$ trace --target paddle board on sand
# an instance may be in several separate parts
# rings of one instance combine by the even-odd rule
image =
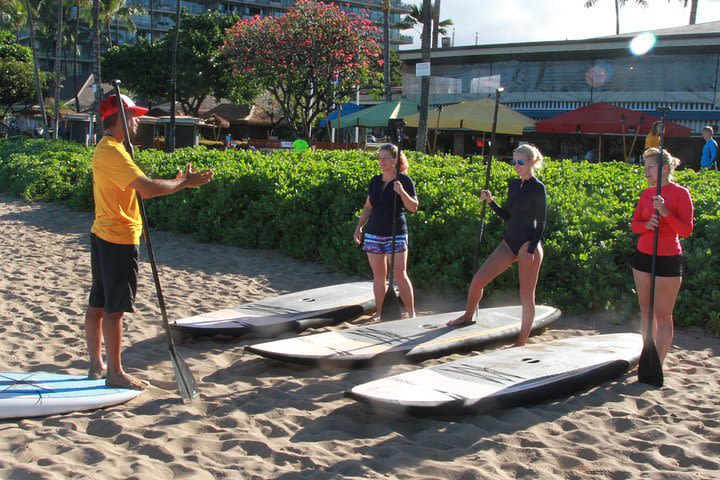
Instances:
[[[138,390],[106,387],[104,379],[92,380],[84,376],[57,374],[18,372],[0,372],[0,419],[15,418],[26,418],[102,408],[126,402],[140,395],[142,391]]]
[[[291,293],[246,304],[230,309],[224,309],[178,320],[171,323],[171,327],[187,334],[196,335],[226,335],[239,336],[251,333],[266,336],[275,335],[282,332],[303,330],[309,328],[316,328],[349,320],[374,311],[375,305],[372,287],[372,282],[353,282]]]
[[[386,322],[375,323],[365,326],[263,343],[246,347],[247,351],[270,358],[300,364],[359,367],[372,364],[405,361],[417,361],[427,358],[440,356],[460,350],[468,350],[494,343],[513,341],[520,331],[521,306],[479,309],[475,324],[461,327],[446,327],[447,322],[460,316],[463,312],[454,312]],[[543,329],[561,315],[559,309],[547,306],[537,306],[533,333]]]
[[[637,334],[626,333],[577,337],[505,349],[377,380],[357,386],[346,392],[346,396],[368,404],[378,411],[418,414],[447,415],[484,412],[497,409],[532,404],[567,395],[577,391],[612,379],[637,364],[643,347],[642,337]]]

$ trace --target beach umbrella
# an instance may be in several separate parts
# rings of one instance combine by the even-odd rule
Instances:
[[[484,99],[480,100],[460,102],[443,108],[442,113],[438,108],[428,112],[428,125],[436,125],[439,130],[464,130],[488,132],[492,130],[495,106],[495,101],[491,99]],[[497,117],[496,133],[518,135],[522,134],[525,128],[532,127],[534,123],[532,119],[504,105],[499,105]],[[407,125],[417,127],[419,120],[419,114],[403,117]]]
[[[343,104],[340,109],[340,115],[341,119],[351,114],[362,110],[362,107],[354,103],[348,103]],[[329,120],[330,124],[330,127],[337,127],[337,123],[338,113],[337,109],[335,109],[319,122],[319,128],[326,128],[326,124]]]
[[[341,116],[340,122],[340,128],[357,127],[387,127],[389,120],[397,119],[401,119],[418,111],[418,103],[402,98],[391,101],[379,104],[345,116]]]
[[[634,126],[637,135],[645,135],[649,133],[653,123],[661,118],[653,115],[620,107],[602,102],[591,104],[535,123],[535,132],[540,133],[571,133],[594,134],[623,134],[624,127]],[[665,135],[669,137],[688,137],[693,132],[690,128],[670,122],[665,121]]]

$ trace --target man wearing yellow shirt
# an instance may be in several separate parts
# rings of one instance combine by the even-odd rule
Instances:
[[[93,191],[95,206],[95,219],[91,229],[91,254],[92,284],[85,319],[85,329],[90,362],[88,377],[95,379],[106,377],[106,385],[125,388],[146,389],[147,383],[130,376],[123,370],[121,360],[122,334],[122,321],[124,313],[133,311],[137,286],[138,266],[138,249],[142,228],[142,224],[137,197],[138,192],[144,198],[167,195],[186,188],[199,186],[208,183],[213,177],[212,170],[194,171],[190,164],[173,179],[149,179],[137,166],[124,147],[125,135],[115,95],[111,95],[102,102],[99,109],[104,130],[104,135],[97,145],[92,159]],[[147,109],[136,105],[128,96],[121,95],[130,134],[134,135],[137,129],[137,118],[147,113]],[[102,357],[102,340],[104,336],[107,366]]]

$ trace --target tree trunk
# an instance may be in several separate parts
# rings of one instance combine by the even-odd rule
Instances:
[[[691,2],[689,24],[692,25],[696,24],[697,11],[698,7],[698,0],[691,0]]]
[[[55,67],[54,71],[55,75],[55,105],[53,119],[53,138],[57,140],[58,136],[60,112],[60,94],[61,86],[60,82],[61,76],[62,35],[63,21],[63,0],[57,0],[56,44],[55,53]]]
[[[102,101],[102,87],[100,55],[100,30],[99,7],[100,0],[93,0],[92,8],[93,26],[93,36],[92,40],[93,50],[93,72],[95,91],[94,90],[95,100],[95,104],[92,109],[96,112],[95,121],[96,119],[96,138],[100,138],[102,130],[102,126],[99,113],[99,106]]]
[[[38,104],[39,104],[42,120],[43,130],[43,138],[47,138],[48,132],[48,125],[41,85],[40,82],[39,69],[37,55],[35,33],[35,27],[33,18],[35,13],[31,7],[30,0],[26,0],[26,4],[28,12],[28,26],[30,30],[32,54],[33,54],[33,63],[35,84]]]
[[[150,22],[150,44],[153,45],[154,43],[155,24],[154,21],[154,0],[149,0]]]
[[[172,48],[171,59],[171,80],[170,78],[171,89],[170,122],[166,137],[166,152],[171,153],[175,151],[176,135],[175,137],[176,115],[177,81],[177,50],[179,37],[180,23],[181,0],[176,0],[176,6],[175,31]]]
[[[430,79],[429,75],[421,78],[421,89],[419,119],[416,146],[416,151],[421,152],[426,152],[427,134],[427,124],[429,99]],[[421,50],[422,62],[430,62],[431,33],[432,16],[431,5],[431,0],[423,0],[423,28],[421,38]]]
[[[389,26],[390,6],[390,0],[383,0],[384,17],[383,38],[383,57],[384,89],[385,101],[388,102],[392,100],[391,85],[390,54]]]
[[[620,31],[619,22],[619,0],[615,0],[616,23],[616,35],[619,35]]]
[[[433,17],[432,24],[433,22],[432,33],[432,49],[438,49],[439,30],[440,16],[441,0],[435,0],[433,7]]]
[[[74,96],[76,112],[80,113],[80,107],[78,91],[77,78],[77,57],[78,43],[79,31],[80,11],[81,7],[80,0],[76,1],[76,14],[74,32],[73,64],[73,84]]]

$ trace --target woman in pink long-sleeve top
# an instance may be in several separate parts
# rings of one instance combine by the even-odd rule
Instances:
[[[687,238],[693,231],[693,203],[688,189],[672,182],[672,173],[680,162],[666,151],[662,154],[661,194],[657,196],[657,166],[660,153],[657,148],[649,148],[643,154],[645,166],[644,173],[651,187],[645,189],[641,194],[632,219],[632,232],[639,235],[637,246],[632,263],[633,274],[640,307],[642,332],[646,333],[650,306],[651,266],[654,230],[658,228],[658,246],[656,262],[656,280],[654,300],[653,339],[658,351],[660,361],[663,362],[671,346],[673,337],[673,309],[681,285],[684,266],[684,260],[679,237]]]

